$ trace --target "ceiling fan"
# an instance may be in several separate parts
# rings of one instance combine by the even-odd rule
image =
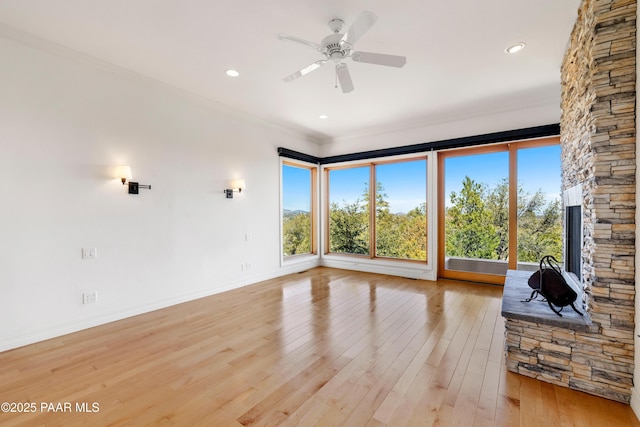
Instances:
[[[338,80],[343,93],[348,93],[355,89],[346,63],[341,61],[350,57],[353,61],[402,68],[406,62],[406,57],[402,56],[368,52],[352,51],[354,45],[375,23],[378,18],[374,13],[364,10],[345,33],[341,33],[345,23],[340,19],[332,19],[328,24],[333,33],[325,38],[318,44],[283,33],[276,35],[280,40],[296,42],[311,48],[321,53],[325,57],[283,78],[285,82],[291,82],[323,66],[330,60],[336,64],[336,88]]]

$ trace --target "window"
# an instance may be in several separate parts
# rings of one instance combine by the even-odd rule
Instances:
[[[509,172],[509,153],[506,147],[492,147],[492,152],[475,149],[456,152],[444,159],[443,170],[445,199],[444,204],[444,242],[445,265],[446,270],[506,275],[509,243],[509,186],[508,182]]]
[[[329,252],[365,255],[369,254],[370,223],[369,218],[369,196],[368,185],[370,172],[369,166],[330,170],[328,179],[329,195]]]
[[[373,162],[346,167],[329,167],[325,169],[327,175],[328,231],[326,235],[328,252],[334,254],[344,254],[366,256],[370,258],[387,258],[420,261],[427,262],[427,232],[426,180],[427,174],[426,157],[399,161]]]
[[[562,215],[560,199],[560,156],[559,137],[501,144],[442,152],[439,157],[439,247],[444,249],[439,252],[439,275],[446,278],[503,283],[507,269],[535,270],[541,257],[545,255],[553,255],[560,261],[562,257]]]
[[[559,145],[523,148],[517,151],[517,210],[517,236],[518,242],[517,251],[518,269],[529,269],[534,270],[538,268],[540,259],[545,255],[553,255],[561,264],[563,257],[562,241],[563,239],[561,189],[561,150]]]
[[[376,214],[375,218],[376,242],[376,256],[426,261],[426,235],[426,158],[418,161],[397,162],[375,165],[376,199]]]
[[[316,226],[315,191],[317,176],[317,167],[287,161],[283,161],[282,166],[282,254],[284,259],[301,254],[317,254],[316,235]]]

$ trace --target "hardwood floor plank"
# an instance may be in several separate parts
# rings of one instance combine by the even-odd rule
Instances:
[[[471,359],[472,352],[476,342],[479,326],[476,321],[478,314],[481,310],[482,301],[475,294],[473,298],[474,303],[467,312],[463,318],[461,324],[447,353],[449,360],[442,361],[451,371],[449,378],[446,382],[440,384],[448,390],[445,396],[445,404],[451,408],[453,408],[458,397],[467,368]]]
[[[367,407],[376,406],[380,403],[370,402],[388,394],[388,389],[378,389],[377,385],[381,387],[388,383],[384,381],[378,381],[377,378],[382,377],[386,374],[389,366],[406,346],[408,342],[415,334],[411,326],[415,324],[419,326],[424,325],[424,320],[420,318],[419,313],[412,313],[411,307],[416,306],[422,302],[415,300],[404,310],[397,310],[398,315],[391,318],[394,323],[381,334],[381,340],[373,349],[373,353],[365,349],[359,356],[358,360],[362,368],[362,373],[351,387],[347,388],[342,397],[339,410],[330,411],[329,419],[320,422],[335,423],[340,416],[346,419],[339,422],[354,423],[360,425],[353,420],[354,417],[361,417],[361,412],[357,409],[363,406],[363,402],[367,402]],[[401,333],[398,337],[394,339],[393,333]],[[356,400],[354,396],[360,396]],[[394,376],[393,372],[388,375]],[[351,421],[347,420],[351,417]]]
[[[435,410],[440,406],[437,402],[438,395],[443,397],[442,389],[430,394],[430,385],[434,376],[437,371],[437,368],[424,364],[421,369],[416,375],[413,381],[397,406],[391,417],[384,423],[388,425],[399,426],[426,425],[432,425],[427,421],[430,416],[435,416]]]
[[[494,424],[497,407],[500,379],[500,374],[502,367],[500,356],[495,356],[496,341],[496,336],[495,331],[501,328],[496,328],[496,324],[503,323],[503,319],[499,314],[499,306],[495,300],[491,300],[489,309],[486,314],[481,329],[481,333],[478,338],[478,349],[486,352],[486,358],[481,366],[481,373],[483,376],[481,390],[474,421],[474,426],[491,426]],[[503,341],[501,336],[497,340],[501,345]]]
[[[627,426],[640,427],[640,423],[628,406],[507,372],[504,359],[504,321],[500,315],[501,287],[449,281],[431,282],[325,268],[316,268],[115,322],[0,354],[0,402],[99,404],[99,412],[54,412],[39,409],[34,413],[0,413],[0,426],[140,426],[314,426],[319,425],[392,427],[415,426]]]
[[[496,409],[495,426],[507,427],[512,426],[516,427],[520,426],[520,388],[522,376],[506,371],[505,366],[504,355],[501,362],[501,370]]]
[[[418,340],[414,339],[417,334],[416,327],[419,328],[424,325],[424,320],[418,317],[414,321],[408,329],[393,342],[383,357],[378,360],[385,364],[389,363],[387,367],[383,366],[379,367],[379,371],[372,371],[377,379],[370,387],[368,393],[358,404],[351,414],[346,420],[345,425],[364,425],[371,417],[371,411],[377,411],[384,399],[387,398],[393,386],[397,384],[410,361],[414,358],[419,349],[420,343]]]
[[[541,425],[545,422],[545,415],[542,397],[542,382],[526,377],[521,380],[520,393],[521,391],[520,403],[521,425],[524,427],[533,427]]]
[[[544,415],[544,419],[545,425],[552,426],[561,426],[559,407],[558,400],[555,394],[554,386],[550,383],[540,382],[540,386],[542,395],[542,404]]]

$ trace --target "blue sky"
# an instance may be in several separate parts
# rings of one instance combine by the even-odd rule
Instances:
[[[377,179],[382,185],[389,201],[391,212],[406,212],[425,202],[426,188],[426,161],[409,161],[378,165],[377,170]],[[546,194],[548,201],[560,195],[560,149],[558,145],[518,150],[518,178],[525,191],[532,194],[539,190]],[[508,176],[508,152],[501,152],[480,155],[453,157],[448,158],[445,163],[445,200],[449,203],[451,191],[459,191],[465,175],[469,175],[474,180],[492,187]],[[308,169],[285,166],[283,170],[283,209],[310,211],[310,173]],[[358,168],[338,169],[331,172],[331,200],[341,204],[343,200],[352,202],[361,197],[369,179],[369,167]]]
[[[283,209],[296,210],[311,211],[311,194],[310,179],[311,175],[309,169],[293,167],[284,164],[282,173],[283,199]]]
[[[377,179],[382,185],[386,194],[392,212],[406,212],[418,206],[426,201],[426,160],[385,164],[377,166]],[[337,169],[331,172],[331,180],[330,184],[331,200],[342,204],[344,200],[348,202],[352,202],[359,198],[361,199],[369,180],[369,166],[345,169]],[[285,166],[283,170],[283,208],[291,210],[309,210],[310,203],[309,198],[310,188],[308,184],[310,178],[309,171],[305,169]]]
[[[518,150],[518,181],[526,193],[533,194],[540,189],[544,193],[548,202],[560,196],[561,174],[560,146],[556,146],[538,147]],[[462,180],[467,175],[476,182],[486,184],[490,189],[508,177],[508,151],[470,156],[450,157],[445,160],[445,204],[450,205],[450,195],[452,191],[460,192]]]
[[[386,195],[385,199],[389,204],[390,211],[394,213],[408,212],[426,201],[426,160],[420,160],[376,165],[376,180],[381,184]],[[362,196],[369,180],[369,167],[359,167],[361,168],[339,169],[330,172],[331,181],[329,185],[331,202],[342,204],[344,200],[351,203],[359,197],[362,201]]]
[[[553,198],[559,198],[561,194],[561,149],[559,145],[518,150],[518,179],[519,183],[527,192],[532,193],[540,189],[547,195],[548,202]]]

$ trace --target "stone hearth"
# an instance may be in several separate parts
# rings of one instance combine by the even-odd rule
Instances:
[[[520,320],[547,326],[568,329],[581,332],[598,332],[598,326],[594,325],[587,313],[579,314],[569,306],[565,307],[561,311],[562,316],[559,316],[551,310],[546,302],[540,297],[528,302],[526,301],[531,295],[532,291],[527,282],[532,273],[528,271],[521,271],[509,270],[506,277],[503,294],[502,303],[502,316],[508,319],[515,320]],[[581,307],[575,307],[577,308],[582,311]]]

